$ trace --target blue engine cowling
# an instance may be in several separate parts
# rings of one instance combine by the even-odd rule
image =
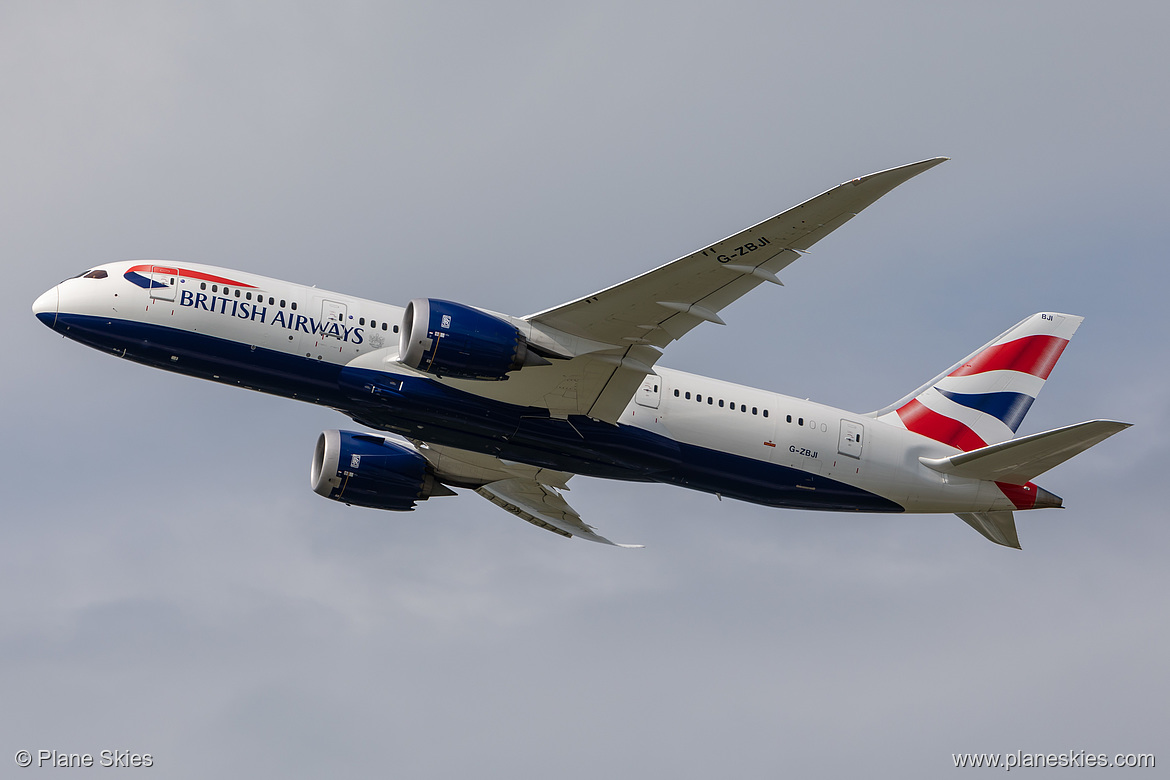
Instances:
[[[380,509],[405,511],[413,509],[415,503],[437,495],[449,495],[454,493],[436,481],[425,458],[413,450],[375,435],[346,431],[331,430],[321,433],[317,443],[311,471],[312,490],[322,496],[349,504]]]
[[[406,309],[400,334],[399,361],[409,367],[439,376],[477,380],[506,380],[507,373],[528,366],[549,363],[529,350],[525,337],[512,324],[477,309],[453,302],[436,299],[415,299],[410,301]]]

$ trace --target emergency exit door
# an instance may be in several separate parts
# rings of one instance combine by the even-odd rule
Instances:
[[[646,377],[638,391],[635,398],[637,404],[645,407],[658,409],[660,402],[660,385],[661,379],[657,376],[651,375]]]

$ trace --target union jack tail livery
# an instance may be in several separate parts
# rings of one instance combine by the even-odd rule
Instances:
[[[966,452],[1012,439],[1069,341],[1083,320],[1080,316],[1055,313],[1038,313],[1024,320],[961,361],[954,367],[917,390],[909,399],[894,405],[893,409],[879,415],[878,419]]]

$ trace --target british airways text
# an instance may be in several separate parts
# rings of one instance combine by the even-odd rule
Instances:
[[[183,290],[180,295],[179,306],[200,309],[218,314],[303,332],[307,334],[337,338],[352,344],[362,344],[364,340],[364,329],[360,327],[348,327],[338,321],[323,321],[279,309],[270,319],[268,315],[269,307],[255,303],[211,295],[201,292]]]

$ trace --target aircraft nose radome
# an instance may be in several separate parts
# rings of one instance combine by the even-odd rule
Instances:
[[[32,311],[42,322],[51,327],[56,317],[58,308],[58,288],[54,287],[44,293],[35,300],[32,306]]]

